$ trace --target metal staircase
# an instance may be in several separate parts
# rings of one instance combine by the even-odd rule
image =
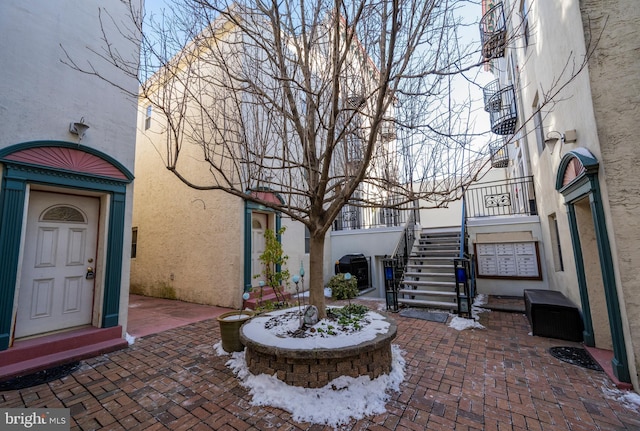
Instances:
[[[460,227],[444,229],[423,230],[419,239],[415,242],[408,260],[401,287],[398,291],[398,303],[402,305],[444,309],[453,311],[458,310],[454,269],[454,259],[460,255]]]

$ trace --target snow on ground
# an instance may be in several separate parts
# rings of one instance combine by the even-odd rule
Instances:
[[[214,351],[215,351],[217,356],[222,356],[230,354],[224,350],[222,346],[222,341],[219,341],[213,345]]]
[[[227,364],[239,378],[241,385],[248,389],[252,399],[251,404],[257,406],[274,406],[290,412],[295,421],[329,425],[335,428],[345,425],[352,419],[358,419],[385,412],[385,405],[389,399],[391,391],[399,391],[399,387],[405,376],[405,362],[401,348],[392,344],[392,372],[372,380],[367,375],[356,378],[342,376],[332,381],[323,388],[309,389],[288,385],[275,377],[264,374],[254,375],[248,370],[244,352],[234,352]],[[260,315],[243,325],[244,334],[263,343],[281,347],[310,348],[335,348],[357,344],[375,338],[377,334],[387,330],[389,324],[380,313],[368,312],[359,332],[349,329],[343,331],[335,327],[336,335],[328,336],[317,331],[304,338],[283,337],[284,333],[299,328],[299,314],[290,312],[299,310],[295,308],[271,312]],[[218,356],[227,355],[220,341],[213,345],[214,350]],[[321,320],[314,328],[328,327],[330,321]],[[273,325],[275,316],[283,317],[281,324]],[[270,321],[269,329],[265,328],[265,323]]]
[[[246,364],[244,351],[233,353],[227,364],[239,378],[242,386],[248,389],[252,397],[251,404],[257,406],[274,406],[290,412],[294,421],[328,425],[337,429],[346,424],[352,419],[358,420],[365,417],[386,412],[385,405],[389,399],[391,391],[399,391],[400,383],[405,379],[405,361],[401,349],[396,345],[392,345],[392,370],[390,374],[380,376],[372,381],[367,375],[356,378],[344,376],[335,379],[322,388],[309,389],[288,385],[274,377],[264,374],[254,375],[249,372]]]
[[[466,318],[455,316],[450,321],[448,326],[459,331],[470,329],[485,329],[484,326],[477,322],[480,313],[491,311],[486,309],[482,308],[482,305],[485,305],[487,301],[486,295],[482,294],[477,295],[472,306],[471,313],[471,318]]]
[[[637,411],[640,407],[640,395],[632,391],[622,391],[618,389],[613,389],[603,388],[604,395],[609,399],[615,400],[627,408],[631,410]]]
[[[301,311],[296,308],[291,308],[266,313],[256,316],[242,326],[242,333],[250,339],[255,340],[263,344],[280,348],[303,349],[313,350],[320,348],[337,348],[357,345],[363,342],[375,339],[377,334],[386,332],[390,325],[380,313],[369,311],[362,322],[363,329],[355,331],[349,328],[342,328],[334,321],[323,319],[311,327],[314,333],[307,329],[303,338],[295,338],[287,335],[300,328]],[[327,331],[332,331],[336,335],[328,335]],[[265,326],[271,327],[267,331]]]
[[[127,333],[125,333],[125,338],[128,344],[129,345],[133,345],[135,342],[136,337],[133,336]]]

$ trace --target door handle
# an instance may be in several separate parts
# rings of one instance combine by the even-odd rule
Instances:
[[[88,280],[90,280],[94,279],[95,275],[95,272],[93,267],[89,266],[88,268],[87,266],[87,270],[85,278]]]

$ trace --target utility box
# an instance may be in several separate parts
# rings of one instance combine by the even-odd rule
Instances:
[[[523,291],[527,318],[531,326],[533,335],[566,340],[573,341],[583,341],[583,322],[579,309],[567,298],[560,291],[528,289]]]
[[[363,290],[370,287],[369,274],[369,266],[366,257],[362,254],[348,254],[343,256],[336,262],[335,271],[336,274],[341,273],[349,273],[357,278],[357,285],[359,290]]]

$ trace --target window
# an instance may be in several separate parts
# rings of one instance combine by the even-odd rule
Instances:
[[[560,241],[557,221],[557,217],[555,212],[548,217],[549,221],[549,225],[551,240],[552,249],[554,264],[554,268],[556,272],[564,271],[562,253]]]
[[[528,47],[530,39],[530,30],[529,26],[528,15],[529,9],[527,3],[529,2],[526,0],[521,0],[520,11],[522,19],[522,30],[524,38],[524,44],[525,48]]]
[[[308,228],[308,227],[305,226],[305,239],[304,237],[305,244],[304,242],[305,252],[306,254],[310,253],[310,232]]]
[[[150,104],[146,109],[146,113],[145,124],[144,129],[147,130],[150,128],[151,124],[152,107]]]
[[[68,206],[56,206],[46,210],[41,216],[40,221],[58,222],[83,223],[87,223],[84,216],[78,209]]]
[[[132,230],[132,234],[131,251],[131,258],[136,258],[137,252],[137,238],[138,228],[133,226]]]
[[[542,115],[540,106],[538,100],[538,96],[536,93],[533,106],[534,112],[533,116],[535,131],[536,140],[539,154],[543,153],[544,147],[544,129]]]

